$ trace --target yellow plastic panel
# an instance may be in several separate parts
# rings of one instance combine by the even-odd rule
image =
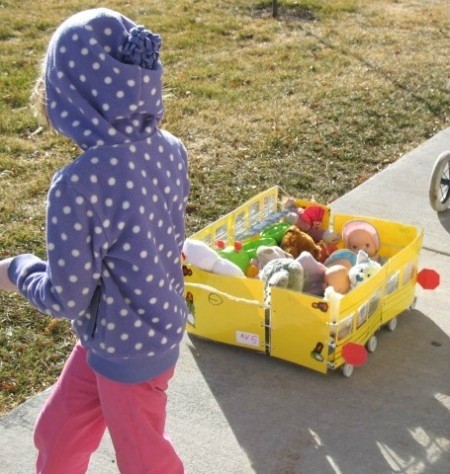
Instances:
[[[374,273],[372,277],[356,288],[351,290],[341,298],[340,313],[339,320],[345,318],[347,314],[355,312],[359,308],[369,302],[372,297],[377,294],[379,295],[380,291],[383,287],[387,272],[387,268],[383,266],[375,273]]]
[[[271,294],[271,302],[272,308],[270,322],[271,331],[270,342],[270,355],[278,358],[304,366],[323,373],[327,372],[328,343],[329,341],[328,310],[323,304],[323,300],[307,295],[277,288],[273,288]]]
[[[394,256],[385,264],[388,272],[385,283],[384,292],[382,322],[384,324],[411,306],[415,297],[415,287],[417,279],[417,270],[419,254],[423,237],[423,232],[418,232],[416,237],[413,241]]]
[[[260,193],[252,198],[230,213],[222,217],[190,237],[192,239],[203,241],[211,246],[218,240],[222,240],[228,245],[237,240],[244,240],[253,236],[258,235],[260,231],[258,226],[277,213],[279,202],[279,190],[278,185]]]
[[[259,351],[265,351],[265,339],[264,308],[262,300],[263,290],[263,283],[256,279],[228,277],[206,272],[192,265],[185,267],[185,293],[190,312],[187,328],[189,333],[219,342],[240,346]]]
[[[329,355],[330,362],[334,362],[335,369],[344,363],[341,354],[343,346],[350,342],[365,345],[368,340],[379,328],[382,322],[382,302],[383,288],[387,272],[386,268],[383,267],[368,280],[342,297],[340,301],[340,310],[337,319],[335,315],[330,314],[330,320],[332,324],[331,334],[336,344],[334,353]]]
[[[341,232],[345,223],[351,220],[365,220],[374,225],[378,232],[381,244],[380,255],[386,258],[390,258],[398,253],[407,246],[414,242],[420,232],[418,228],[410,225],[379,219],[363,216],[358,216],[342,214],[337,214],[333,216],[334,231]]]
[[[212,247],[217,240],[223,240],[228,246],[237,240],[242,241],[251,240],[258,237],[262,230],[272,224],[278,221],[282,218],[283,195],[286,197],[283,192],[277,185],[258,194],[231,212],[210,224],[190,237],[191,239],[200,240],[206,243]],[[296,200],[296,205],[303,207],[314,205],[322,207],[325,211],[323,223],[326,229],[329,223],[331,211],[329,207],[311,201],[301,200]]]

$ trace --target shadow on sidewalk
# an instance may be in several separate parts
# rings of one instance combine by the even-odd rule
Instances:
[[[449,235],[449,239],[450,237],[450,210],[447,210],[447,211],[440,213],[437,214],[439,221],[442,226],[447,232]]]
[[[378,350],[370,355],[366,364],[356,370],[351,378],[342,377],[340,370],[325,375],[254,352],[190,337],[189,345],[192,355],[238,442],[249,458],[255,473],[333,473],[360,474],[362,469],[373,474],[421,472],[446,473],[450,462],[450,365],[450,339],[426,314],[413,310],[400,315],[397,331],[391,333],[383,328],[378,334]]]

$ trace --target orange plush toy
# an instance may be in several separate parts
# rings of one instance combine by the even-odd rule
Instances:
[[[281,242],[280,247],[286,252],[292,255],[295,259],[304,251],[310,252],[316,260],[320,260],[321,256],[321,247],[315,243],[312,237],[308,234],[300,230],[296,225],[293,225],[288,228]]]

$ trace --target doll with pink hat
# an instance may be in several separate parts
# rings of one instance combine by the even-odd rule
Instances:
[[[352,220],[343,225],[342,235],[345,247],[356,254],[359,250],[363,250],[371,260],[380,261],[379,251],[380,247],[380,241],[377,229],[369,222],[362,220]]]
[[[382,264],[382,259],[379,255],[380,241],[378,233],[375,227],[370,223],[364,220],[351,220],[344,225],[342,231],[342,236],[345,248],[337,250],[330,255],[326,260],[324,264],[327,269],[325,276],[325,280],[326,286],[333,286],[336,292],[344,294],[350,289],[349,271],[357,264],[357,256],[360,250],[364,251],[370,261]]]

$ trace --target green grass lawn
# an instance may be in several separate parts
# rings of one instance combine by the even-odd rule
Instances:
[[[449,15],[448,0],[279,0],[279,18],[271,18],[272,2],[245,0],[177,0],[133,2],[106,0],[101,5],[116,9],[162,35],[167,97],[164,127],[182,139],[189,151],[192,188],[187,221],[188,235],[260,191],[277,183],[296,196],[328,202],[344,194],[450,124]],[[78,0],[56,1],[0,0],[0,258],[30,251],[44,257],[45,197],[52,174],[78,155],[75,145],[50,132],[42,131],[29,110],[28,98],[50,35],[61,21],[79,10],[97,6],[97,2]],[[54,382],[74,341],[69,323],[41,316],[16,294],[0,294],[0,415]]]

